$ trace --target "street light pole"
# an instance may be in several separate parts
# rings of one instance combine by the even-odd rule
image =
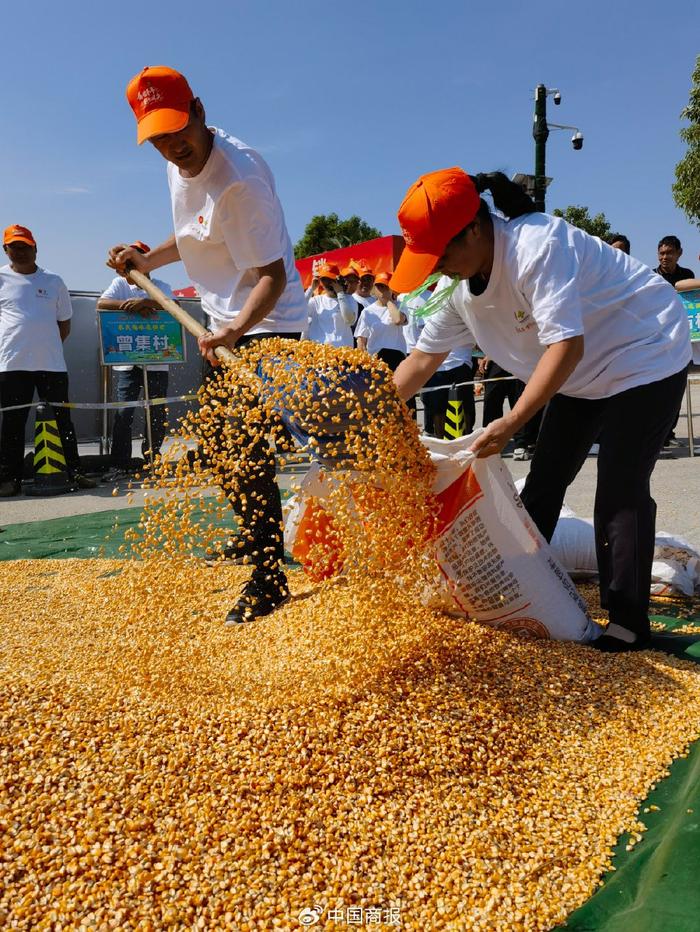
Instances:
[[[534,196],[536,210],[545,211],[546,173],[546,144],[549,132],[546,116],[546,106],[547,90],[545,85],[538,83],[535,93],[535,109],[533,131],[533,135],[535,142],[535,163]]]

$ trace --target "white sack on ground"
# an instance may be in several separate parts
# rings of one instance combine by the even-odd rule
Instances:
[[[656,595],[681,595],[691,596],[700,591],[700,551],[682,538],[661,531],[656,533],[650,593]],[[551,543],[551,547],[559,561],[573,578],[589,578],[597,575],[598,570],[593,523],[592,519],[579,517],[564,504]],[[521,492],[525,482],[525,477],[515,483],[516,488]]]

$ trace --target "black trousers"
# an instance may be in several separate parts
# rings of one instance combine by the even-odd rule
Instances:
[[[393,373],[400,364],[406,357],[402,351],[394,349],[382,348],[377,353],[377,357],[383,361],[390,368]]]
[[[376,355],[380,359],[394,372],[407,355],[400,350],[385,348],[378,350]],[[416,400],[414,395],[406,401],[406,405],[411,412],[414,420],[416,416]]]
[[[68,376],[66,372],[16,370],[0,373],[0,408],[31,403],[36,389],[40,401],[51,402],[68,402]],[[0,481],[21,482],[23,470],[25,427],[31,408],[3,412],[0,433]],[[55,406],[54,411],[68,470],[72,475],[79,469],[79,457],[76,436],[69,409]]]
[[[502,379],[502,381],[486,382],[484,388],[483,426],[487,427],[489,423],[502,417],[506,399],[512,411],[522,393],[525,386],[522,381],[510,378],[510,374],[495,363],[490,361],[485,372],[485,379]],[[537,441],[543,412],[539,412],[516,432],[513,439],[516,447],[534,447]]]
[[[473,381],[473,368],[465,363],[452,369],[435,372],[424,387],[433,388],[444,386],[443,391],[429,391],[422,393],[422,400],[424,405],[425,427],[426,433],[435,435],[435,415],[445,415],[449,398],[449,386],[456,383]],[[474,389],[473,385],[462,385],[457,388],[459,400],[462,401],[465,417],[467,434],[472,431],[475,420],[475,410]]]
[[[255,571],[263,573],[280,567],[284,563],[283,518],[280,491],[276,481],[276,470],[275,455],[266,436],[254,439],[242,418],[236,422],[237,431],[250,438],[250,444],[246,443],[248,462],[248,468],[229,484],[224,481],[221,486],[229,499],[240,524],[248,545],[257,555],[251,558]],[[300,333],[280,334],[263,333],[245,336],[239,340],[237,346],[242,347],[250,343],[275,336],[290,339],[300,339]],[[204,381],[214,379],[219,370],[206,363]],[[219,441],[223,436],[223,421],[218,431]]]
[[[655,536],[656,505],[650,494],[650,478],[665,439],[677,413],[686,385],[686,368],[666,379],[636,387],[604,399],[588,400],[556,395],[546,408],[530,471],[521,496],[524,504],[541,533],[549,541],[553,536],[567,488],[580,470],[594,441],[601,443],[596,465],[598,471],[594,513],[595,538],[600,581],[601,604],[608,609],[610,620],[645,638],[649,633],[648,605]]]

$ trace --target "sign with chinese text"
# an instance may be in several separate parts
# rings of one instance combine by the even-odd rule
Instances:
[[[700,341],[700,289],[695,289],[689,291],[681,292],[680,295],[688,315],[692,341]]]
[[[185,342],[183,329],[180,323],[165,311],[159,311],[148,317],[122,311],[100,311],[98,313],[99,325],[101,360],[104,365],[126,365],[169,364],[185,362]]]

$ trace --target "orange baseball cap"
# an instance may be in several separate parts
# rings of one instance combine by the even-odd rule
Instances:
[[[138,250],[144,254],[150,252],[150,247],[141,241],[135,241],[129,245],[130,247]]]
[[[375,280],[375,284],[381,284],[389,286],[392,277],[391,274],[385,272],[381,272],[376,275]]]
[[[7,226],[4,231],[3,244],[7,245],[14,242],[22,242],[28,245],[36,246],[36,242],[30,230],[23,226],[17,225]]]
[[[355,267],[351,264],[341,269],[341,275],[344,277],[351,275],[359,277],[358,273]]]
[[[353,265],[358,275],[362,277],[369,275],[374,277],[375,273],[373,271],[363,260],[357,261],[353,260],[352,265]]]
[[[323,278],[329,278],[334,280],[338,278],[340,273],[337,266],[323,262],[318,264],[313,271],[313,276],[320,279]]]
[[[409,189],[397,213],[406,245],[391,281],[391,288],[399,293],[411,292],[421,284],[433,271],[451,239],[475,219],[480,205],[480,195],[471,177],[457,166],[422,175]]]
[[[148,66],[132,78],[127,87],[126,95],[137,121],[137,141],[139,145],[156,135],[177,132],[183,129],[188,123],[190,114],[190,104],[194,96],[188,83],[184,76],[175,70],[165,66]]]

